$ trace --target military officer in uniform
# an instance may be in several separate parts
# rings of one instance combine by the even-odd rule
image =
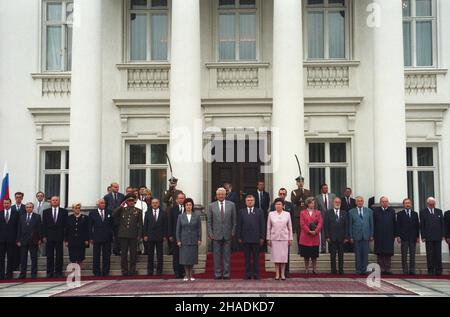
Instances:
[[[135,207],[136,199],[135,194],[129,194],[125,197],[125,201],[113,212],[113,217],[119,225],[118,236],[121,249],[121,268],[123,276],[136,275],[137,250],[136,246],[138,241],[142,239],[143,226],[142,211]],[[130,261],[128,261],[128,251],[130,254]]]
[[[293,205],[294,209],[292,222],[293,224],[293,228],[294,234],[297,234],[297,242],[299,241],[298,236],[299,238],[300,232],[300,212],[306,209],[305,203],[306,199],[312,196],[310,190],[304,188],[304,179],[301,175],[295,179],[296,180],[297,188],[291,192],[291,201]]]
[[[182,193],[182,191],[176,188],[178,180],[177,178],[173,177],[172,176],[169,180],[169,186],[168,190],[165,191],[163,200],[166,205],[166,210],[170,210],[176,203],[176,199],[178,195],[178,194]]]

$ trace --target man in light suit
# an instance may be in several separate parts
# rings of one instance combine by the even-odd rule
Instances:
[[[237,221],[236,216],[236,208],[234,202],[226,201],[225,198],[227,193],[225,188],[219,188],[216,192],[217,201],[210,204],[208,210],[208,217],[207,221],[208,235],[213,242],[214,263],[215,279],[230,279],[230,266],[231,242],[235,234]],[[223,259],[223,272],[222,269],[222,257]]]
[[[335,196],[335,194],[329,193],[329,188],[327,184],[322,184],[320,188],[320,194],[316,196],[316,199],[317,209],[321,211],[322,216],[322,220],[326,218],[327,212],[328,210],[333,208],[333,203]],[[321,233],[321,253],[326,253],[326,244],[325,229],[323,225]]]
[[[245,279],[249,280],[253,278],[258,281],[259,277],[259,258],[260,250],[263,245],[265,238],[265,221],[264,212],[259,208],[255,207],[255,199],[253,195],[247,195],[245,202],[247,207],[240,210],[240,215],[237,226],[237,235],[239,243],[243,244],[245,259],[245,266],[246,274]]]
[[[356,203],[357,207],[350,210],[349,213],[349,235],[350,241],[354,244],[355,254],[356,273],[363,275],[367,273],[369,246],[369,241],[373,241],[374,231],[373,212],[371,209],[364,207],[364,199],[361,197],[356,197]]]
[[[119,184],[115,182],[111,184],[111,192],[104,196],[103,200],[104,199],[106,204],[105,209],[114,211],[116,209],[121,205],[125,198],[124,194],[119,192]],[[113,254],[119,257],[121,248],[120,245],[118,235],[119,224],[114,219],[113,226]]]
[[[43,211],[51,207],[49,203],[45,201],[45,194],[42,192],[38,192],[36,195],[36,201],[34,205],[34,209],[33,212],[37,214],[41,217],[41,222],[43,218]],[[46,247],[44,243],[41,243],[39,247],[39,254],[42,256],[46,256],[45,249]]]

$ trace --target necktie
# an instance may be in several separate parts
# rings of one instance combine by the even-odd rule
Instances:
[[[261,208],[262,202],[262,192],[259,192],[259,208]]]
[[[53,219],[54,223],[56,223],[57,217],[56,212],[56,208],[54,208],[53,211]]]
[[[348,197],[346,198],[347,202],[347,204],[350,208],[350,198]]]
[[[412,211],[408,210],[408,215],[410,219],[411,217],[411,212]]]
[[[337,209],[335,211],[337,221],[339,222],[339,213]]]
[[[26,220],[27,226],[30,222],[30,218],[32,218],[30,216],[32,215],[28,214],[27,217],[27,222]]]
[[[101,210],[101,214],[102,222],[104,221],[104,210]]]
[[[430,209],[431,214],[434,215],[434,209]]]
[[[328,206],[327,195],[324,195],[324,204],[326,209],[328,209]]]
[[[362,210],[361,208],[357,209],[359,210],[359,215],[361,219],[363,219],[363,215]]]
[[[153,210],[153,215],[156,222],[157,220],[157,211],[155,210]]]
[[[220,203],[221,205],[220,209],[222,221],[224,220],[224,209],[223,202]]]
[[[7,223],[9,223],[9,210],[6,210],[5,217],[6,224]]]

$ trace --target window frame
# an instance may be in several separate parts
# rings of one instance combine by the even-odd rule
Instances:
[[[165,164],[151,164],[151,145],[166,145],[166,154],[169,150],[169,145],[168,141],[162,140],[134,140],[130,141],[125,141],[125,183],[130,187],[130,170],[145,170],[146,184],[147,188],[152,188],[151,179],[151,170],[166,170],[166,181],[168,181],[169,175],[169,165],[167,159]],[[130,156],[131,152],[130,147],[133,145],[146,145],[146,164],[130,164]]]
[[[40,147],[39,151],[39,180],[38,182],[40,190],[45,192],[45,175],[60,175],[60,192],[59,196],[60,200],[60,205],[64,207],[68,207],[69,201],[68,202],[70,189],[69,186],[71,185],[66,182],[66,176],[68,176],[70,182],[70,165],[68,169],[66,166],[67,153],[70,157],[70,150],[68,146],[58,146],[56,147]],[[56,151],[61,152],[61,169],[45,169],[45,154],[50,151]],[[66,193],[66,186],[69,189]],[[45,193],[46,195],[49,193]]]
[[[73,21],[68,22],[66,18],[66,11],[68,3],[72,3],[74,11],[75,9],[74,0],[43,0],[40,2],[41,6],[41,41],[40,39],[41,47],[41,69],[42,73],[71,73],[72,69],[67,69],[67,57],[68,53],[67,44],[67,33],[70,26],[73,33]],[[47,26],[59,26],[64,29],[64,32],[61,32],[61,43],[65,43],[64,44],[63,54],[61,56],[61,70],[48,70],[47,63]],[[47,3],[54,3],[61,4],[61,7],[63,20],[56,22],[47,22]],[[73,41],[73,34],[72,39]]]
[[[306,157],[307,167],[305,179],[308,181],[308,185],[311,186],[310,181],[310,168],[325,168],[325,183],[329,185],[330,191],[333,186],[331,182],[331,168],[346,168],[346,174],[347,182],[346,187],[352,187],[353,180],[352,177],[352,158],[353,160],[352,151],[352,140],[347,138],[343,139],[306,139]],[[334,143],[346,143],[346,162],[331,162],[330,159],[331,155],[330,148],[330,144]],[[310,150],[309,145],[317,143],[325,144],[325,162],[312,162],[314,163],[309,162],[309,158]],[[319,191],[319,188],[316,189],[310,188],[311,192],[315,193]],[[334,193],[339,197],[344,193]]]
[[[159,8],[153,9],[148,7],[151,3],[151,0],[148,0],[147,8],[148,9],[131,10],[131,0],[127,0],[123,2],[124,4],[124,41],[125,44],[124,49],[124,62],[128,64],[165,64],[171,60],[171,24],[172,0],[167,0],[167,8]],[[131,14],[136,13],[146,13],[147,17],[147,53],[146,60],[131,60]],[[151,19],[151,15],[159,15],[166,14],[167,16],[167,60],[153,60],[151,54],[152,54]]]
[[[413,209],[420,212],[420,201],[418,173],[424,171],[430,171],[434,173],[434,195],[438,206],[439,205],[440,197],[440,191],[439,168],[440,170],[439,161],[439,149],[437,143],[407,143],[406,148],[412,148],[412,166],[407,166],[407,172],[413,172],[413,193],[414,197],[409,197],[413,202]],[[433,166],[418,166],[418,160],[417,149],[420,148],[432,148],[433,152]],[[409,187],[408,190],[409,193]]]
[[[218,63],[255,63],[261,61],[261,23],[262,5],[261,0],[255,0],[255,8],[240,8],[239,0],[237,0],[237,6],[233,8],[219,8],[219,0],[215,0],[213,7],[212,5],[213,12],[212,16],[214,17],[213,26],[213,47],[215,59]],[[239,45],[240,41],[240,21],[239,16],[246,13],[254,13],[256,21],[256,32],[255,36],[256,42],[256,50],[255,59],[240,59],[240,49]],[[219,16],[222,14],[229,14],[235,16],[235,59],[225,60],[221,60],[219,51],[220,47],[219,26]]]
[[[304,60],[310,62],[337,61],[339,62],[351,60],[353,57],[353,48],[352,50],[353,42],[353,0],[344,0],[345,2],[343,7],[333,5],[329,5],[328,0],[324,0],[324,5],[308,5],[307,0],[303,2],[303,38]],[[329,48],[328,15],[329,11],[342,11],[343,8],[346,16],[345,19],[345,58],[329,58],[330,53]],[[324,12],[324,58],[309,58],[308,35],[308,14],[310,11],[319,12]]]
[[[402,29],[405,22],[411,22],[411,57],[412,65],[408,66],[404,65],[405,69],[417,69],[438,68],[438,39],[437,35],[438,25],[438,15],[437,0],[431,0],[432,10],[432,16],[416,16],[416,0],[409,0],[411,4],[411,8],[410,15],[406,17],[402,15]],[[417,66],[417,30],[416,25],[418,21],[432,21],[432,57],[433,61],[432,65],[424,66]],[[404,41],[404,34],[402,40]]]

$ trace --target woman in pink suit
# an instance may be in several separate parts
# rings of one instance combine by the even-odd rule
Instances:
[[[275,264],[276,275],[275,280],[285,280],[285,269],[288,258],[289,247],[292,243],[293,237],[292,225],[290,213],[283,210],[283,201],[278,198],[274,201],[275,211],[269,212],[267,224],[267,236],[268,244],[271,248],[272,260]]]
[[[315,198],[307,198],[306,203],[307,209],[303,210],[300,215],[300,224],[301,232],[299,241],[300,247],[300,255],[304,257],[305,273],[308,274],[309,272],[309,261],[311,258],[313,269],[313,274],[317,274],[316,273],[317,258],[319,257],[320,235],[323,225],[323,221],[322,217],[321,212],[315,209]]]

